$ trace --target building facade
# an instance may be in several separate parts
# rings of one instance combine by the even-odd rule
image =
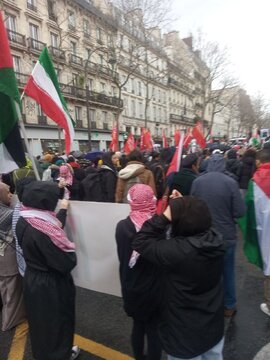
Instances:
[[[50,0],[39,1],[35,0],[2,0],[2,7],[14,62],[14,66],[21,93],[43,48],[47,45],[55,67],[62,92],[66,100],[70,113],[76,124],[73,150],[79,149],[83,151],[108,149],[111,138],[112,127],[117,124],[121,147],[129,131],[138,138],[142,127],[148,128],[151,132],[155,142],[161,143],[163,132],[172,145],[175,129],[186,129],[194,124],[194,118],[202,116],[201,107],[201,82],[197,80],[203,76],[203,67],[199,65],[197,57],[189,43],[181,38],[177,32],[162,35],[159,28],[145,29],[141,24],[142,13],[137,9],[131,14],[126,14],[104,1],[76,0],[72,1],[60,0],[56,1]],[[52,120],[45,116],[36,102],[27,96],[23,96],[23,118],[33,154],[37,155],[49,150],[59,151],[63,146],[63,135]],[[203,117],[207,122],[207,113]]]

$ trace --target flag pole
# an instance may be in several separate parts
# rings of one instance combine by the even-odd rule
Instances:
[[[38,171],[33,155],[30,149],[30,145],[28,140],[26,131],[22,117],[21,111],[18,108],[17,114],[18,112],[19,120],[19,124],[23,134],[24,141],[27,151],[27,152],[32,163],[32,166],[35,174],[36,180],[41,180]],[[24,90],[21,96],[21,101],[24,95]]]

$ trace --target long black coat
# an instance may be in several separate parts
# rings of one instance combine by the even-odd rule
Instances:
[[[223,287],[222,283],[223,257],[225,250],[221,235],[211,229],[206,233],[188,237],[174,237],[168,240],[156,241],[157,237],[163,232],[169,222],[163,215],[159,216],[155,215],[152,219],[146,221],[133,242],[133,248],[140,253],[142,257],[156,265],[165,268],[166,301],[162,311],[159,327],[160,338],[164,349],[167,353],[175,357],[186,358],[192,358],[204,353],[213,347],[222,339],[224,331]]]
[[[117,251],[120,264],[119,270],[124,307],[127,314],[137,320],[146,321],[154,317],[156,317],[162,304],[162,295],[164,292],[164,288],[162,282],[162,272],[160,268],[141,257],[137,261],[137,262],[133,268],[129,268],[129,261],[132,253],[132,249],[131,245],[137,233],[134,225],[129,217],[117,223],[116,233]]]
[[[76,256],[74,252],[64,252],[54,245],[48,236],[35,229],[21,217],[18,222],[16,228],[16,232],[19,243],[22,248],[27,267],[24,279],[24,294],[27,312],[33,356],[36,360],[69,360],[71,355],[71,350],[73,343],[75,320],[75,287],[70,273],[76,264]],[[60,210],[58,217],[63,224],[66,214],[66,210]]]

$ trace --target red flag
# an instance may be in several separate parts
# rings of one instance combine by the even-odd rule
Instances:
[[[124,145],[124,151],[127,155],[128,154],[135,149],[135,142],[134,137],[132,133],[131,132],[128,136],[128,137]]]
[[[167,138],[166,137],[165,131],[163,128],[162,133],[162,138],[163,148],[167,148],[168,146]]]
[[[179,143],[180,137],[180,130],[175,130],[174,139],[174,144],[176,147]]]
[[[109,147],[111,152],[112,150],[113,152],[118,151],[119,147],[118,149],[118,133],[117,124],[114,124],[113,128],[112,129],[112,135],[111,133],[112,140]]]
[[[185,149],[189,147],[188,146],[193,138],[192,132],[191,128],[189,128],[184,138],[184,141],[183,146]]]
[[[203,130],[203,126],[201,121],[197,121],[197,122],[192,131],[192,136],[193,134],[194,139],[196,139],[198,145],[203,149],[206,147],[206,143]]]
[[[140,147],[142,151],[145,150],[153,150],[153,142],[152,137],[150,131],[144,128],[142,128],[141,131],[141,142]]]
[[[145,128],[141,128],[140,144],[140,150],[144,150],[144,135],[146,131],[146,130]]]
[[[166,176],[169,176],[171,173],[179,171],[180,168],[182,155],[184,138],[184,135],[181,131],[179,142],[172,160],[166,174]]]

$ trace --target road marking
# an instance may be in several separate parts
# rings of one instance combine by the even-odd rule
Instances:
[[[24,352],[27,338],[28,329],[28,325],[27,321],[24,321],[24,322],[17,326],[16,329],[12,342],[8,358],[8,360],[22,360],[24,356]]]
[[[83,337],[79,335],[75,334],[74,339],[74,344],[78,345],[81,349],[87,352],[97,356],[105,360],[110,360],[112,359],[117,360],[134,360],[133,358],[127,355],[91,340]],[[8,358],[8,360],[23,360],[28,330],[28,324],[26,321],[16,327],[16,329],[11,346]]]
[[[79,335],[75,335],[74,340],[74,344],[78,345],[81,349],[87,352],[97,356],[105,360],[112,360],[110,359],[119,360],[134,360],[133,358],[125,354],[119,352],[101,344],[88,339],[80,336]]]

